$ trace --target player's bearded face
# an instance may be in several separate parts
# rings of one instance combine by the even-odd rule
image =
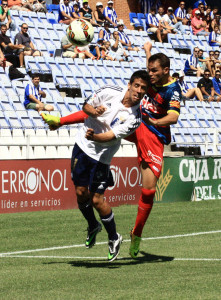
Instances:
[[[149,63],[148,68],[150,79],[151,84],[159,84],[159,85],[163,84],[165,79],[168,75],[169,73],[169,69],[168,67],[164,68],[162,68],[158,60]]]
[[[140,78],[136,78],[133,82],[132,84],[128,84],[129,96],[133,103],[135,104],[139,103],[146,93],[147,91],[147,82],[143,80]]]

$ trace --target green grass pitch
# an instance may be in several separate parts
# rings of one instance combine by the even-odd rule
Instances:
[[[128,254],[129,244],[129,232],[135,221],[137,206],[124,206],[113,208],[118,231],[123,235],[124,240],[122,244],[119,259],[111,263],[106,262],[107,252],[107,236],[104,229],[97,235],[97,244],[91,249],[87,249],[83,246],[86,236],[86,223],[78,210],[40,212],[7,214],[1,215],[0,225],[1,231],[0,256],[1,265],[0,278],[0,299],[69,299],[158,299],[221,299],[220,276],[221,272],[221,255],[220,251],[221,233],[220,215],[221,207],[221,200],[210,201],[155,204],[149,219],[145,227],[139,256],[137,260],[131,259]]]

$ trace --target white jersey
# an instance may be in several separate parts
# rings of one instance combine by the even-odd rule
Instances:
[[[90,157],[105,164],[110,164],[112,158],[119,148],[120,147],[121,139],[131,134],[139,127],[141,120],[140,103],[132,107],[126,107],[121,103],[128,88],[123,88],[116,86],[111,86],[107,85],[96,91],[86,100],[88,104],[92,105],[93,107],[97,107],[103,105],[107,110],[100,116],[96,118],[89,117],[85,120],[84,125],[80,128],[76,137],[76,144]],[[106,132],[112,130],[116,138],[114,140],[104,143],[100,143],[88,140],[84,137],[88,128],[92,128],[96,134]]]

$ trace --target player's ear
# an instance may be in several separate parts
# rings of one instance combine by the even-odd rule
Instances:
[[[128,86],[128,90],[130,90],[131,85],[129,81]]]
[[[168,67],[165,67],[164,70],[164,74],[168,74],[170,70]]]

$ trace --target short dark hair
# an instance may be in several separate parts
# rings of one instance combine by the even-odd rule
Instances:
[[[27,23],[23,23],[22,22],[21,27],[23,27],[23,25],[29,25]]]
[[[176,72],[172,74],[172,77],[175,78],[179,78],[179,74],[180,73]]]
[[[38,77],[40,80],[40,75],[37,73],[35,73],[31,75],[32,81],[33,79]]]
[[[215,74],[219,72],[220,74],[220,70],[216,70],[215,73]]]
[[[148,63],[153,62],[157,60],[159,61],[160,65],[162,68],[166,68],[166,67],[170,68],[170,60],[165,54],[161,53],[157,53],[155,54],[149,57],[151,58],[148,59]]]
[[[7,28],[6,24],[2,24],[1,27],[1,28],[6,27]]]
[[[129,82],[131,84],[133,83],[135,79],[140,78],[144,81],[147,81],[145,82],[150,83],[150,79],[149,74],[146,70],[137,70],[139,71],[135,71],[132,75]]]
[[[156,13],[156,8],[155,7],[151,7],[150,10],[151,11],[155,11]]]
[[[209,69],[205,69],[204,71],[204,75],[206,73],[210,73]]]

